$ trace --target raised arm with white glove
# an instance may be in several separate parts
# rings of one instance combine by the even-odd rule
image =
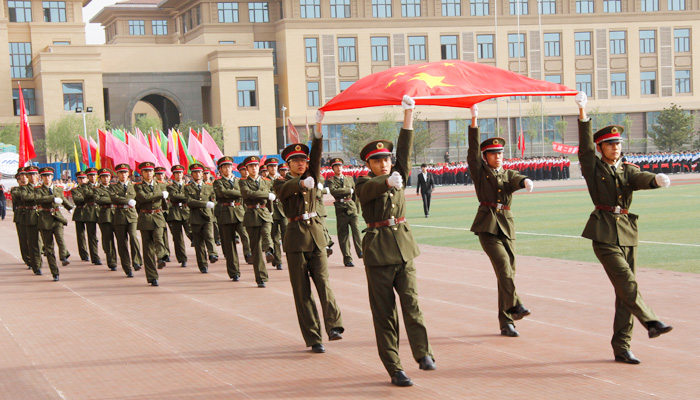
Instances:
[[[532,192],[534,185],[533,181],[528,178],[527,177],[524,181],[524,185],[526,189],[528,192]]]
[[[61,198],[57,197],[54,198],[54,203],[58,204],[62,204],[63,202],[63,200]]]
[[[322,121],[325,115],[324,111],[320,110],[317,110],[316,115],[316,119],[317,127],[315,131],[314,132],[314,137],[317,139],[321,139],[323,135],[323,132],[321,128]]]
[[[404,110],[413,109],[415,108],[415,100],[411,97],[407,95],[404,95],[402,99],[402,104],[401,104]]]
[[[271,201],[275,201],[276,197],[274,193],[270,192],[268,196],[269,200]]]
[[[397,172],[395,170],[387,179],[388,186],[393,187],[397,189],[401,189],[403,184],[403,179],[401,175]]]
[[[655,180],[656,184],[660,186],[661,187],[666,188],[670,186],[671,182],[670,178],[665,174],[661,173],[656,175]]]
[[[579,108],[585,108],[585,107],[587,103],[587,96],[585,92],[581,91],[575,97],[575,101]]]
[[[302,186],[308,189],[312,189],[314,186],[315,185],[314,178],[309,176],[301,181]]]
[[[169,195],[169,192],[167,191],[162,191],[162,193],[163,199],[167,199]]]

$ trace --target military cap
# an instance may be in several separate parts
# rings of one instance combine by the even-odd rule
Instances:
[[[279,163],[278,159],[273,157],[274,158],[270,158],[266,159],[266,160],[264,164],[266,166],[273,165],[275,166],[279,164]]]
[[[247,167],[249,165],[259,164],[260,162],[260,157],[258,156],[249,156],[245,158],[241,164],[242,164]]]
[[[77,171],[75,175],[77,179],[78,178],[86,178],[87,176],[86,171]]]
[[[229,156],[223,156],[217,160],[217,166],[219,167],[223,165],[233,165],[233,158]]]
[[[614,143],[622,142],[623,139],[621,135],[624,131],[624,127],[617,125],[611,125],[603,128],[597,131],[594,135],[594,141],[597,145],[603,142],[607,142]]]
[[[240,171],[245,169],[246,167],[244,163],[240,163],[237,165],[237,169]]]
[[[207,174],[211,174],[212,173],[210,169],[208,167],[204,167],[203,169],[203,173]]]
[[[278,169],[281,171],[285,170],[289,170],[289,168],[287,164],[285,163],[281,163],[280,165],[279,163]]]
[[[292,144],[286,147],[282,152],[282,158],[287,162],[294,157],[303,156],[305,159],[308,158],[309,152],[309,147],[303,144],[295,143],[297,144]]]
[[[340,158],[333,158],[330,165],[331,167],[337,165],[341,165],[341,167],[344,163],[344,161]]]
[[[204,170],[204,166],[202,164],[198,163],[193,163],[189,165],[189,168],[190,172],[201,172]]]
[[[39,169],[35,166],[28,166],[24,168],[26,174],[37,174],[39,171]]]
[[[480,146],[481,152],[504,152],[504,146],[506,142],[504,138],[498,137],[494,137],[483,141]]]
[[[164,173],[166,172],[166,168],[161,166],[158,166],[154,168],[155,173]]]
[[[16,177],[18,177],[18,176],[23,174],[26,175],[26,172],[24,167],[19,167],[17,171]]]
[[[360,156],[363,161],[367,161],[371,158],[381,158],[390,157],[393,150],[393,142],[386,140],[378,140],[369,143],[365,145],[360,154]]]
[[[112,174],[112,172],[107,168],[100,168],[98,172],[100,176],[111,176]],[[124,165],[126,164],[122,164],[120,165]],[[128,172],[128,169],[127,170]]]
[[[55,171],[54,168],[50,167],[46,166],[48,167],[42,167],[39,171],[40,175],[50,175],[54,174]]]
[[[88,175],[97,175],[98,173],[98,172],[97,168],[92,167],[87,169],[86,168],[85,173]]]
[[[185,168],[185,167],[181,165],[177,164],[171,167],[171,171],[172,173],[179,172],[183,172],[184,174]]]
[[[118,172],[127,172],[127,174],[130,170],[130,168],[128,164],[124,163],[123,164],[119,164],[115,166],[115,171]]]
[[[156,165],[152,162],[150,162],[146,161],[139,164],[138,166],[141,171],[148,170],[154,170],[155,166]]]

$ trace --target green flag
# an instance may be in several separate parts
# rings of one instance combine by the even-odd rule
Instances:
[[[126,142],[126,138],[124,132],[118,129],[113,129],[112,134],[113,136],[117,138],[123,142]]]

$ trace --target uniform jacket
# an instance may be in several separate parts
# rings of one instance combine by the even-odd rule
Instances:
[[[214,181],[213,186],[217,201],[216,216],[218,224],[227,224],[242,223],[245,215],[245,209],[242,203],[242,195],[240,189],[239,179],[233,176],[231,180],[221,177]],[[239,203],[239,206],[233,205],[223,206],[222,203]]]
[[[86,183],[72,189],[71,192],[76,208],[73,214],[73,221],[86,222],[97,222],[99,215],[99,209],[95,201],[95,194],[93,188],[95,187],[90,183]]]
[[[416,190],[416,193],[423,192],[421,193],[427,194],[431,194],[435,185],[432,174],[426,171],[427,179],[424,177],[422,172],[418,174]]]
[[[69,210],[74,208],[74,204],[65,198],[62,187],[53,186],[53,192],[52,194],[49,187],[42,185],[35,188],[34,193],[36,203],[38,207],[38,229],[43,230],[52,230],[57,223],[64,225],[67,225],[68,221],[61,213],[58,204],[54,202],[55,197],[63,200],[62,205]]]
[[[110,185],[104,186],[100,184],[92,189],[95,195],[95,202],[99,208],[98,219],[97,223],[112,223],[114,216],[114,210],[111,198],[111,194],[112,192],[109,186]]]
[[[273,220],[278,220],[286,218],[286,216],[281,200],[278,198],[274,199],[276,200],[270,202],[271,204],[271,212]],[[273,190],[274,188],[274,183],[275,179],[271,179],[273,186]],[[284,179],[284,177],[280,177],[280,179]]]
[[[317,211],[316,195],[319,191],[317,184],[311,189],[300,186],[300,181],[310,176],[318,183],[320,176],[320,167],[322,148],[322,139],[314,138],[311,147],[309,167],[301,177],[294,177],[289,173],[283,178],[276,179],[273,184],[275,192],[282,204],[284,211],[288,218],[292,218]],[[315,247],[322,249],[327,246],[324,230],[320,216],[315,216],[304,220],[289,222],[286,229],[283,246],[286,252],[311,252]]]
[[[189,223],[193,225],[198,225],[205,224],[213,220],[213,214],[212,210],[206,208],[206,203],[210,201],[215,202],[216,198],[212,184],[202,181],[200,190],[197,184],[193,181],[184,186],[184,191],[187,198],[187,202],[190,209],[190,214]]]
[[[341,211],[346,213],[348,215],[355,215],[358,213],[357,204],[357,194],[354,192],[355,186],[354,180],[349,176],[341,175],[341,177],[334,176],[328,179],[327,181],[330,193],[335,199],[334,205],[337,213]],[[340,202],[341,199],[349,200],[350,201]]]
[[[596,156],[590,120],[583,122],[579,120],[579,159],[583,176],[586,181],[590,195],[594,205],[619,206],[624,209],[630,209],[634,190],[659,188],[654,179],[656,174],[641,171],[636,165],[625,163],[620,163],[614,172],[611,166]],[[638,246],[637,214],[616,214],[601,210],[594,210],[591,214],[584,230],[581,236],[595,241],[623,246]]]
[[[136,206],[138,210],[137,229],[142,230],[152,230],[158,227],[165,228],[166,224],[165,217],[162,211],[163,193],[166,189],[166,184],[152,180],[153,187],[144,182],[140,182],[134,185],[130,185],[129,188],[133,186],[135,194]],[[141,211],[154,211],[161,210],[160,212],[150,213]]]
[[[269,194],[272,190],[272,182],[266,178],[258,177],[258,181],[248,178],[239,180],[242,195],[246,209],[243,222],[244,226],[249,227],[261,226],[265,223],[269,223],[273,222],[271,214],[269,210]],[[247,207],[256,204],[264,205],[267,207],[253,208]]]
[[[478,201],[510,206],[512,201],[512,193],[524,187],[524,180],[528,178],[514,170],[501,169],[500,171],[495,171],[482,159],[479,141],[479,129],[469,127],[468,139],[469,143],[468,158],[468,166],[473,180]],[[511,211],[487,206],[480,205],[470,230],[475,233],[485,232],[497,235],[500,231],[513,241],[516,237],[513,215]]]
[[[35,186],[29,182],[27,185],[21,186],[18,195],[23,205],[24,209],[21,222],[24,225],[29,226],[38,225],[38,215],[36,210],[35,191]]]
[[[412,235],[410,225],[406,222],[393,226],[370,228],[364,230],[363,244],[364,260],[366,266],[396,265],[409,261],[418,256],[420,252]],[[371,171],[368,175],[358,178],[356,189],[361,206],[363,217],[367,223],[379,222],[395,218],[406,217],[406,204],[404,194],[404,188],[399,189],[388,187],[386,181],[389,175],[376,176]],[[391,172],[398,171],[406,182],[410,169],[410,154],[413,143],[413,130],[401,129],[396,149],[396,162]]]
[[[128,206],[129,199],[136,199],[136,194],[134,182],[129,181],[125,190],[124,185],[121,181],[110,185],[111,197],[112,202],[115,206],[114,210],[113,223],[115,225],[126,225],[130,223],[136,223],[138,220],[138,213],[136,209]]]
[[[167,200],[169,203],[169,207],[166,219],[168,221],[182,221],[186,222],[189,221],[190,214],[190,210],[187,204],[187,196],[185,192],[185,184],[180,185],[178,182],[173,182],[167,186],[167,191],[169,192],[169,196]]]
[[[21,223],[26,209],[22,208],[24,204],[20,198],[20,191],[22,186],[14,186],[10,191],[13,209],[13,222],[17,223]]]

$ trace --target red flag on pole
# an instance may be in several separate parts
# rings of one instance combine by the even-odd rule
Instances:
[[[291,121],[288,117],[288,130],[287,128],[289,144],[298,143],[300,143],[300,137],[298,132],[294,126],[291,122]]]
[[[521,158],[524,157],[525,147],[525,142],[523,132],[521,127],[520,135],[519,133],[517,148],[521,151]]]
[[[36,157],[33,141],[30,128],[28,121],[23,94],[21,86],[18,81],[19,90],[20,116],[19,150],[19,166],[23,167],[27,161]]]
[[[90,167],[89,156],[88,157],[89,147],[90,147],[88,141],[84,138],[82,136],[78,135],[81,150],[82,156],[82,162],[88,167]]]

